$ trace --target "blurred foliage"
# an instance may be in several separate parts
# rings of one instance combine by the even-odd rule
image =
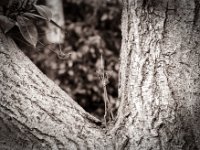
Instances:
[[[24,51],[40,69],[49,77],[53,80],[82,106],[86,110],[96,116],[102,118],[104,113],[103,90],[98,72],[100,65],[101,53],[105,60],[105,70],[108,71],[109,76],[109,80],[107,87],[109,97],[114,108],[116,108],[116,104],[118,95],[118,86],[117,82],[118,78],[119,60],[119,53],[121,41],[121,32],[120,28],[121,12],[121,8],[119,2],[117,1],[80,0],[76,1],[70,0],[63,0],[64,7],[66,39],[64,44],[60,45],[50,44],[45,46],[40,43],[46,43],[42,32],[46,27],[44,23],[38,23],[39,28],[39,42],[35,51]]]

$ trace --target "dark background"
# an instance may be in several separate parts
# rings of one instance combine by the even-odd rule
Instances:
[[[108,94],[114,111],[115,112],[117,106],[118,86],[119,55],[121,40],[121,32],[120,28],[121,16],[121,6],[119,2],[114,0],[110,1],[102,0],[64,0],[63,3],[65,19],[65,41],[63,45],[58,45],[51,43],[48,46],[45,40],[44,31],[47,25],[43,22],[38,22],[39,40],[36,50],[26,50],[24,51],[31,59],[47,76],[53,80],[75,100],[87,111],[100,118],[104,115],[103,87],[102,86],[98,71],[101,63],[101,53],[105,61],[105,69],[107,72],[109,77],[107,87]],[[63,58],[64,55],[68,57]]]

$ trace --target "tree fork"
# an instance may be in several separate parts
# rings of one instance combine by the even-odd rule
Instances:
[[[199,9],[197,0],[182,0],[178,1],[174,0],[145,1],[139,0],[123,0],[122,28],[122,44],[120,60],[119,98],[121,102],[119,108],[116,122],[113,126],[109,126],[106,130],[99,126],[100,122],[92,116],[87,113],[63,91],[38,70],[36,66],[18,49],[13,41],[0,32],[0,58],[1,62],[0,67],[0,93],[1,97],[0,106],[0,146],[6,149],[12,148],[17,149],[55,149],[102,149],[111,150],[115,149],[119,150],[124,149],[145,150],[149,149],[158,150],[182,150],[189,149],[193,150],[200,149],[200,83],[199,48],[200,30]]]
[[[106,141],[106,134],[100,126],[101,122],[97,119],[86,112],[62,90],[42,73],[17,47],[13,40],[6,36],[0,31],[0,61],[1,59],[0,68],[0,99],[1,97],[0,104],[0,148],[8,149],[14,147],[14,149],[28,149],[32,147],[36,149],[77,149],[94,149],[94,145],[98,149],[102,149],[110,143]]]

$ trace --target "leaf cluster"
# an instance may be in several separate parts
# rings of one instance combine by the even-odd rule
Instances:
[[[0,16],[0,27],[3,31],[5,33],[9,32],[12,28],[16,26],[18,27],[21,34],[26,41],[35,47],[37,43],[38,39],[38,33],[36,27],[34,23],[34,20],[43,20],[48,21],[58,26],[59,27],[52,19],[52,13],[50,9],[46,6],[42,5],[37,5],[35,0],[8,0],[10,1],[5,0],[1,0],[0,5],[3,9],[2,8],[3,12]]]

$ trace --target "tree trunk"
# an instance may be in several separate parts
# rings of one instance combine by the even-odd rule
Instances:
[[[87,113],[56,85],[38,70],[33,64],[16,46],[12,40],[0,32],[0,71],[0,99],[0,148],[7,149],[21,150],[33,149],[74,150],[76,149],[115,150],[195,150],[200,149],[200,79],[199,53],[200,25],[199,17],[200,2],[197,0],[191,0],[169,1],[161,0],[156,1],[150,0],[124,0],[123,5],[122,28],[122,36],[123,34],[120,63],[119,98],[121,102],[118,112],[116,122],[105,128],[102,126],[100,121]]]
[[[46,2],[47,6],[51,9],[53,16],[52,20],[57,23],[60,27],[64,28],[65,22],[64,23],[64,18],[63,5],[62,0],[46,0]],[[59,28],[51,23],[48,23],[48,28],[46,30],[46,36],[47,40],[51,43],[63,43],[64,41],[65,35],[64,31],[63,31]]]
[[[149,149],[168,150],[193,150],[200,149],[200,79],[200,52],[199,54],[200,47],[199,43],[200,35],[200,23],[199,19],[200,11],[200,4],[199,0],[161,0],[157,1],[149,0],[124,0],[124,4],[122,22],[122,34],[123,36],[121,54],[120,82],[119,97],[121,101],[116,126],[113,130],[114,131],[123,126],[127,129],[126,135],[129,139],[128,149],[134,149],[145,150]]]

